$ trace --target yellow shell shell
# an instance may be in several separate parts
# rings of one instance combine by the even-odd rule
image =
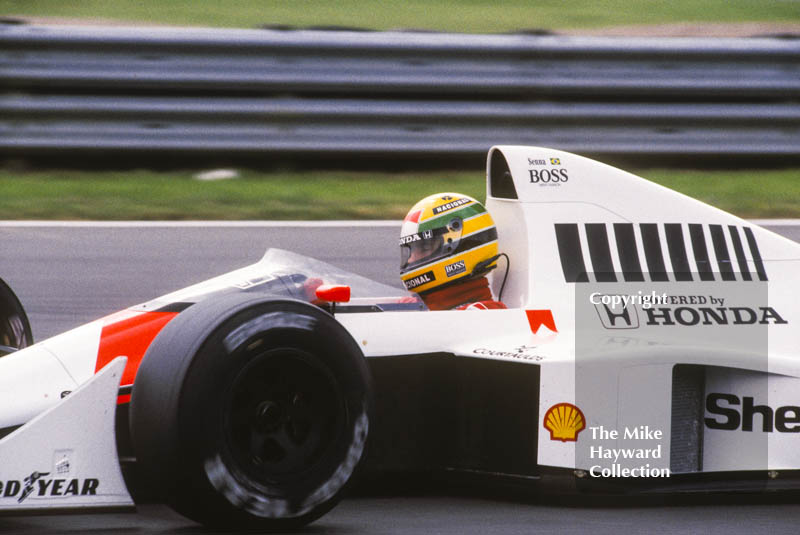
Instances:
[[[560,403],[551,407],[547,412],[544,417],[543,425],[550,433],[551,440],[572,441],[576,441],[578,433],[584,429],[586,425],[586,420],[581,410],[575,405],[568,403]]]

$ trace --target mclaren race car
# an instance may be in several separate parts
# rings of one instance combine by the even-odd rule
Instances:
[[[788,488],[800,485],[800,308],[793,293],[799,284],[800,246],[755,225],[643,179],[586,158],[547,148],[504,146],[492,148],[487,159],[487,208],[496,223],[501,257],[489,273],[494,294],[507,309],[430,311],[407,293],[289,252],[272,249],[256,264],[141,304],[35,344],[22,306],[7,285],[0,286],[0,494],[0,512],[131,508],[140,494],[162,500],[183,515],[204,524],[279,529],[308,523],[332,508],[356,472],[430,472],[489,476],[534,487],[581,492],[657,492]]]

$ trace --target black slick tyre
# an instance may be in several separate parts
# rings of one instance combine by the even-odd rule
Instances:
[[[346,330],[329,314],[305,302],[237,294],[212,299],[190,306],[167,325],[151,344],[136,376],[131,403],[131,433],[139,471],[151,489],[178,512],[205,525],[276,530],[301,526],[319,517],[335,505],[364,452],[371,408],[369,371],[359,347]]]
[[[33,338],[30,323],[22,305],[13,290],[0,278],[0,357],[9,352],[27,347],[33,344]]]

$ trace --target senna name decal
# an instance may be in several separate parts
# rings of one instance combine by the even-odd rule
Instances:
[[[531,168],[529,170],[529,182],[532,184],[537,184],[541,186],[559,186],[569,180],[568,170],[561,167],[561,162],[559,158],[537,159],[528,158],[528,163]],[[550,166],[557,166],[554,168],[536,168],[542,166],[547,166],[549,160]]]

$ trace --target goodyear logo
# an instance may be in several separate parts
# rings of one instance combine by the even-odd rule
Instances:
[[[470,202],[470,199],[462,198],[433,208],[433,214],[437,215],[461,206]]]
[[[550,440],[559,440],[563,442],[572,441],[577,441],[577,434],[586,427],[586,420],[581,410],[576,406],[570,403],[559,403],[549,408],[544,417],[543,425],[550,433]]]
[[[22,503],[29,497],[96,496],[100,483],[99,479],[92,478],[84,479],[48,478],[50,472],[41,472],[35,471],[22,480],[14,480],[0,481],[0,499],[16,499],[17,503]]]
[[[429,271],[403,282],[408,290],[411,290],[417,287],[434,281],[435,277],[433,271]]]
[[[461,260],[459,261],[445,266],[445,270],[447,277],[451,277],[466,272],[465,260]]]

